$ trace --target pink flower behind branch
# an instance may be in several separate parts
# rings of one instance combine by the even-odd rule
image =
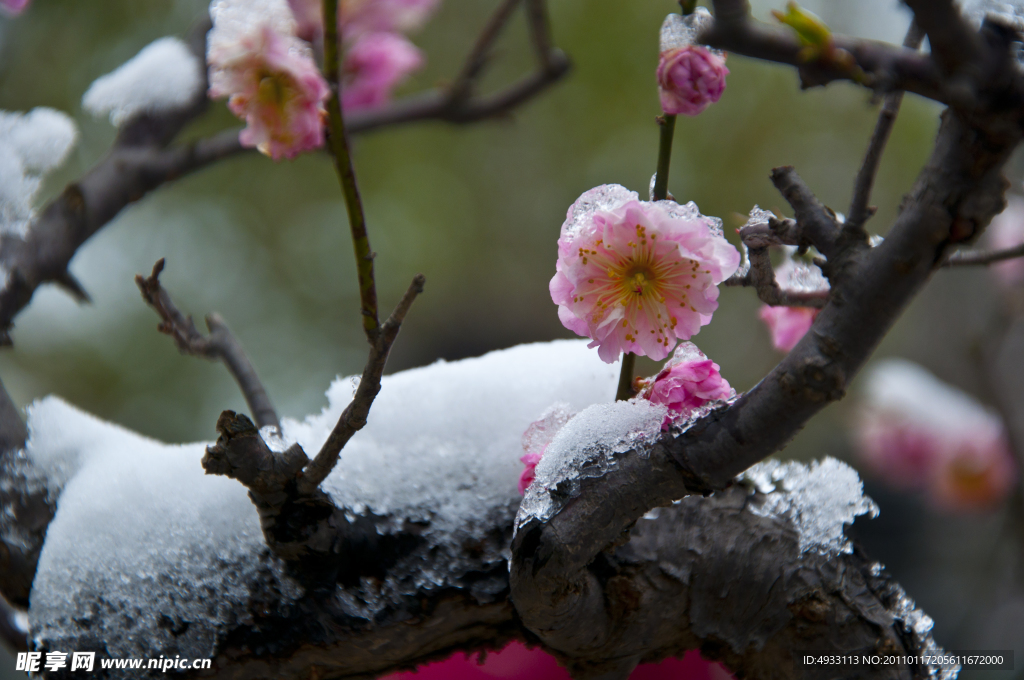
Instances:
[[[391,33],[373,33],[362,36],[346,53],[343,64],[342,102],[345,112],[375,108],[387,103],[394,87],[410,73],[422,66],[423,60],[421,52],[402,36]]]
[[[441,0],[340,0],[338,14],[339,32],[346,41],[353,41],[366,34],[386,32],[408,32],[419,28],[430,16],[439,4]],[[323,31],[322,0],[287,0],[298,24],[298,35],[306,40],[315,41]]]
[[[781,306],[775,307],[764,305],[760,308],[759,315],[760,319],[767,325],[772,339],[773,346],[778,350],[784,352],[790,352],[810,328],[819,311],[818,309],[803,307],[789,307]]]
[[[663,111],[668,114],[695,116],[720,99],[724,91],[726,76],[729,72],[724,58],[699,45],[692,45],[661,52],[657,73],[660,100]]]
[[[688,339],[709,322],[718,305],[718,285],[735,271],[741,258],[737,250],[724,239],[718,220],[701,215],[693,202],[683,206],[672,201],[640,202],[636,194],[618,185],[604,185],[584,193],[570,208],[559,239],[556,273],[548,286],[562,323],[569,329],[593,340],[589,347],[598,347],[600,359],[612,364],[625,351],[664,360],[679,341]]]
[[[262,0],[248,3],[244,0],[218,0],[210,10],[215,24],[210,33],[207,60],[210,67],[210,97],[228,97],[230,110],[248,124],[239,136],[243,146],[254,147],[277,160],[283,157],[292,158],[300,153],[323,146],[323,103],[331,94],[313,59],[309,47],[295,35],[295,22],[283,0]]]
[[[735,395],[735,391],[720,374],[720,367],[705,356],[693,343],[685,342],[677,347],[673,356],[652,380],[643,381],[639,396],[654,403],[665,405],[669,410],[662,427],[666,431],[671,423],[688,417],[698,408],[711,401],[727,399]]]
[[[31,1],[32,0],[0,0],[0,10],[9,15],[16,16],[23,12],[27,8]]]
[[[969,396],[941,382],[922,368],[906,361],[891,360],[878,363],[868,375],[865,400],[858,418],[856,436],[859,454],[870,471],[897,489],[925,491],[935,505],[952,510],[981,510],[997,506],[1013,488],[1017,472],[1002,421]]]
[[[549,444],[558,432],[575,414],[566,403],[556,403],[543,413],[540,418],[529,425],[522,437],[522,445],[526,454],[520,458],[525,467],[519,479],[518,488],[520,494],[525,494],[526,490],[535,478],[535,470]]]

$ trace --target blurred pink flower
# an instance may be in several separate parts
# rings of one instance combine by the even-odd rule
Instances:
[[[31,2],[31,0],[0,0],[0,10],[9,15],[15,16],[23,12]]]
[[[548,287],[563,325],[577,334],[591,338],[602,360],[612,364],[623,351],[664,359],[680,340],[687,340],[710,321],[718,305],[718,284],[737,270],[740,258],[738,251],[724,239],[718,220],[701,215],[693,202],[682,206],[672,201],[640,202],[636,194],[618,185],[604,185],[584,193],[570,208],[558,242],[557,270]]]
[[[856,437],[858,453],[870,471],[896,489],[925,491],[935,505],[951,510],[980,510],[995,507],[1008,495],[1016,480],[1017,470],[1001,420],[968,395],[945,384],[917,365],[902,360],[887,360],[877,364],[868,375],[864,400],[857,422]]]
[[[340,0],[338,9],[339,31],[346,41],[354,40],[367,33],[394,32],[408,32],[419,28],[429,17],[440,3],[440,0]],[[298,24],[298,36],[313,42],[322,31],[322,17],[321,0],[287,0]]]
[[[803,307],[792,307],[763,305],[760,309],[759,314],[760,319],[767,325],[771,335],[773,345],[778,351],[789,352],[798,343],[810,328],[819,311],[818,309]]]
[[[1012,194],[1007,194],[1007,206],[1003,212],[993,218],[986,232],[986,239],[988,246],[994,250],[1001,250],[1011,248],[1024,243],[1024,197]],[[1024,282],[1024,258],[1015,258],[991,265],[990,269],[1004,287],[1018,286]]]
[[[223,35],[215,35],[218,29],[216,15],[208,52],[210,71],[210,96],[214,98],[229,97],[228,106],[234,114],[246,121],[247,125],[240,135],[242,146],[254,147],[277,160],[283,157],[292,158],[303,152],[320,147],[324,142],[323,124],[324,104],[330,92],[315,63],[308,47],[294,35],[269,22],[249,25],[247,30],[238,30],[238,24],[230,25]],[[286,29],[295,29],[292,22],[283,24]]]
[[[553,405],[542,414],[540,418],[529,425],[523,435],[522,440],[522,446],[526,454],[519,459],[524,463],[524,469],[520,477],[518,487],[520,494],[525,494],[526,490],[535,478],[535,468],[540,461],[547,447],[561,428],[576,414],[570,410],[568,404],[559,402]]]
[[[389,100],[392,89],[411,72],[419,68],[423,62],[422,54],[416,47],[402,36],[392,33],[372,33],[361,36],[346,53],[343,64],[342,103],[345,111],[354,111],[379,107]]]
[[[660,54],[657,75],[661,105],[665,114],[696,116],[707,108],[710,104],[718,101],[724,92],[726,76],[729,72],[724,58],[699,45],[688,45],[664,51]]]
[[[673,356],[653,379],[639,382],[641,386],[639,397],[664,405],[670,410],[661,427],[666,431],[672,422],[686,418],[696,409],[710,401],[727,399],[736,393],[719,373],[720,367],[705,356],[693,343],[685,342],[677,347]]]
[[[419,667],[415,672],[402,672],[386,676],[380,680],[570,680],[569,673],[551,656],[539,648],[531,649],[519,642],[512,642],[500,651],[488,653],[483,663],[478,663],[476,655],[455,654],[448,659]],[[630,676],[632,680],[730,680],[733,676],[719,664],[707,661],[694,649],[678,659],[668,659],[656,664],[643,664],[637,667]]]

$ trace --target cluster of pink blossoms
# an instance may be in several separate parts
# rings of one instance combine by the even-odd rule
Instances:
[[[420,68],[424,61],[422,53],[403,34],[421,26],[438,6],[440,0],[340,0],[339,5],[338,28],[344,44],[342,102],[345,112],[378,108],[389,101],[393,89],[411,73]],[[307,40],[316,42],[323,33],[323,23],[320,0],[288,0],[298,24],[298,35]]]
[[[659,64],[656,72],[662,109],[666,114],[695,116],[720,99],[724,91],[728,72],[724,54],[694,43],[694,38],[703,23],[710,19],[710,14],[702,8],[698,8],[694,13],[686,16],[671,14],[667,17],[661,31]]]
[[[741,259],[738,250],[726,241],[716,220],[701,215],[694,204],[680,205],[672,201],[640,202],[636,194],[618,185],[604,185],[584,193],[570,208],[559,237],[556,273],[548,286],[562,325],[582,336],[590,337],[604,362],[614,363],[623,350],[661,360],[670,355],[678,340],[687,340],[709,322],[718,305],[718,284],[735,272]]]
[[[207,60],[210,70],[210,97],[227,97],[230,110],[247,123],[239,138],[243,145],[256,148],[275,159],[289,158],[324,145],[324,106],[331,92],[314,60],[312,50],[306,40],[316,40],[322,31],[320,0],[215,0],[210,9],[213,25],[208,38]],[[436,5],[438,0],[343,0],[339,7],[345,56],[342,66],[342,104],[346,111],[374,108],[387,102],[395,85],[423,63],[422,54],[398,30],[408,30],[424,20]]]
[[[1014,487],[1017,471],[1002,421],[967,395],[943,383],[919,366],[902,360],[888,360],[878,363],[867,377],[865,397],[857,422],[856,435],[859,455],[871,472],[894,488],[910,491],[924,491],[935,505],[950,510],[982,510],[997,506]]]

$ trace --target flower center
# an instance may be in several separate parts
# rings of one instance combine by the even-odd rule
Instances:
[[[651,271],[645,267],[642,268],[634,271],[629,277],[633,291],[637,296],[642,296],[657,284]]]

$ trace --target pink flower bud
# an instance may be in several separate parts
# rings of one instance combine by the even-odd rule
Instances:
[[[388,102],[393,88],[411,72],[419,68],[424,63],[420,51],[402,36],[392,33],[372,33],[362,36],[346,53],[343,64],[344,78],[342,89],[342,103],[345,111],[352,111],[376,108]]]
[[[693,343],[685,342],[677,347],[673,356],[652,380],[641,381],[642,388],[639,397],[667,407],[670,411],[662,426],[662,430],[667,430],[671,423],[688,417],[698,408],[711,401],[727,399],[735,395],[735,391],[720,374],[720,367],[705,356]]]
[[[559,239],[556,273],[548,286],[562,324],[575,333],[592,338],[602,360],[613,364],[624,351],[664,360],[679,341],[688,339],[709,322],[718,305],[718,285],[738,268],[740,256],[736,249],[724,239],[718,219],[702,216],[694,203],[680,205],[672,201],[644,202],[637,200],[637,194],[617,185],[604,185],[584,193],[570,208]]]
[[[695,117],[711,104],[718,101],[725,89],[725,79],[729,71],[725,65],[725,59],[700,45],[688,45],[663,51],[660,55],[657,76],[661,105],[664,112],[673,115],[681,114]]]

